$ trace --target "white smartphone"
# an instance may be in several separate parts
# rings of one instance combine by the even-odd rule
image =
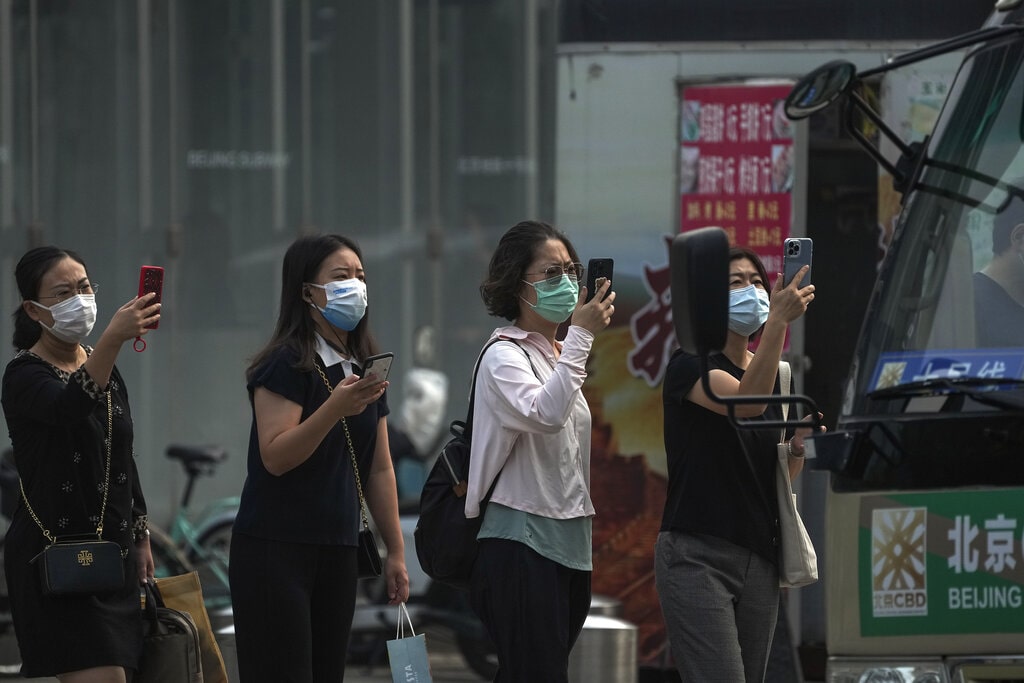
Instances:
[[[784,241],[783,274],[783,285],[787,286],[798,272],[804,265],[812,266],[813,244],[812,238],[788,238]],[[810,268],[798,285],[804,288],[812,283]]]
[[[382,382],[387,380],[389,375],[394,356],[393,352],[387,352],[368,357],[364,362],[363,373],[362,378],[373,376],[378,380]]]

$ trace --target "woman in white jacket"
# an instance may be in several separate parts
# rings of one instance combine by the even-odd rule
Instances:
[[[586,288],[579,286],[584,274],[574,247],[565,235],[544,222],[524,221],[512,227],[501,238],[480,291],[489,313],[513,323],[495,330],[490,337],[507,340],[487,347],[480,361],[476,385],[470,475],[466,506],[467,518],[483,515],[479,551],[471,582],[471,601],[497,648],[499,667],[495,682],[561,683],[568,680],[568,658],[589,610],[591,594],[593,504],[590,497],[590,411],[582,394],[586,363],[595,334],[607,327],[614,311],[615,296],[608,281],[598,283],[596,295],[586,304]],[[555,339],[560,325],[572,317],[564,340]]]

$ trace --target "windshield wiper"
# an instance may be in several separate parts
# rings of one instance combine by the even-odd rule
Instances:
[[[922,380],[878,389],[867,394],[870,399],[881,400],[941,394],[958,394],[967,396],[981,403],[1008,409],[1024,409],[1024,396],[1018,396],[1013,393],[1007,394],[1005,390],[992,390],[999,389],[1024,390],[1024,380],[1007,378],[957,377],[942,377]]]

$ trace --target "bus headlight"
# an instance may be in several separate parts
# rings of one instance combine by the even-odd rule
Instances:
[[[827,683],[950,683],[941,659],[926,658],[919,660],[890,660],[843,658],[829,658],[826,679]]]

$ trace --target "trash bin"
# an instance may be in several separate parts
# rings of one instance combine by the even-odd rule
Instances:
[[[579,682],[596,683],[636,683],[638,678],[637,653],[637,629],[635,625],[618,618],[591,613],[587,618],[582,631],[570,655],[569,664],[569,681],[573,683]]]
[[[592,595],[590,608],[588,614],[596,616],[622,617],[623,609],[621,600],[608,596],[596,594]]]

